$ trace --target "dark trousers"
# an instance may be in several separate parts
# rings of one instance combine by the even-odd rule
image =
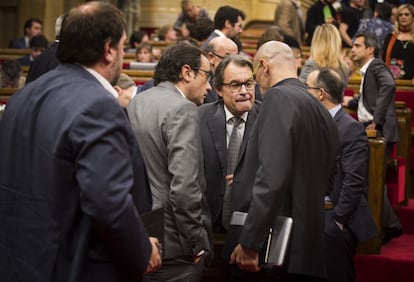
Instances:
[[[326,266],[328,282],[351,282],[355,281],[355,271],[353,259],[357,245],[357,241],[354,235],[346,228],[342,232],[340,229],[332,218],[325,227],[325,244]]]
[[[170,260],[163,260],[161,268],[154,272],[150,274],[145,275],[142,281],[145,282],[196,282],[201,281],[202,276],[204,268],[204,258],[201,258],[199,262],[195,265],[190,257],[183,257],[179,258]]]

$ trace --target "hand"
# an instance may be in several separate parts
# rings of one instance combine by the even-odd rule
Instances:
[[[161,259],[160,248],[160,244],[157,238],[151,237],[149,239],[152,247],[152,251],[147,268],[145,274],[153,272],[156,270],[161,267]]]
[[[194,264],[197,264],[200,260],[203,255],[204,255],[205,251],[203,250],[202,250],[195,255],[193,255],[193,260]]]
[[[367,130],[375,130],[376,129],[376,125],[375,122],[373,122],[367,126],[366,129]]]
[[[233,176],[235,175],[231,174],[230,175],[226,175],[226,182],[227,186],[231,186],[233,182]]]
[[[350,100],[355,99],[351,96],[344,96],[343,99],[342,106],[347,107],[348,107],[349,103]]]
[[[259,260],[258,257],[258,252],[252,249],[245,247],[244,247],[239,244],[238,244],[233,251],[230,258],[230,264],[232,264],[236,262],[241,270],[245,270],[251,272],[256,272],[260,270],[260,268],[258,265]]]

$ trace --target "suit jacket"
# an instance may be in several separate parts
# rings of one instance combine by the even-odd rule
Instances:
[[[249,212],[243,227],[230,225],[225,242],[224,253],[227,258],[237,243],[259,251],[263,246],[267,231],[278,215],[293,217],[293,227],[286,265],[289,273],[325,278],[324,232],[324,214],[323,205],[324,197],[329,187],[329,179],[334,176],[338,146],[338,135],[335,123],[327,110],[312,96],[306,90],[303,84],[296,79],[290,78],[282,81],[267,91],[249,138],[246,151],[236,169],[231,198],[232,211]]]
[[[209,43],[213,38],[221,36],[221,35],[216,32],[217,31],[212,31],[208,38],[206,40],[203,44],[201,48],[203,50],[207,47]]]
[[[284,0],[279,2],[276,9],[275,14],[275,24],[281,28],[283,32],[293,37],[297,40],[299,44],[301,44],[304,30],[301,18],[299,16],[296,4],[294,4],[292,0]]]
[[[151,251],[148,236],[138,214],[151,209],[151,199],[143,161],[126,115],[114,97],[88,72],[78,65],[63,65],[23,88],[10,99],[0,124],[0,144],[4,150],[0,159],[0,227],[0,274],[3,281],[68,281],[68,277],[77,269],[76,281],[135,281],[146,269]]]
[[[31,65],[33,61],[32,61],[30,56],[28,55],[29,56],[24,56],[17,59],[16,61],[22,66],[29,66],[30,68],[30,64]]]
[[[376,58],[370,63],[364,76],[363,88],[363,102],[365,107],[373,116],[378,130],[382,131],[384,137],[387,142],[395,143],[399,141],[399,136],[397,119],[395,107],[395,82],[391,72],[381,59]],[[349,106],[352,109],[357,110],[359,98],[350,101]]]
[[[341,149],[337,165],[337,171],[334,188],[330,196],[335,206],[333,210],[325,212],[328,220],[333,218],[338,222],[345,225],[352,232],[359,242],[363,242],[369,240],[377,235],[376,227],[367,201],[368,195],[369,146],[364,127],[341,108],[334,117],[338,130]],[[326,223],[325,227],[329,226]]]
[[[197,254],[201,250],[210,251],[208,238],[211,234],[207,231],[207,227],[211,228],[205,195],[205,182],[199,124],[199,120],[197,106],[182,96],[173,83],[169,82],[163,82],[135,96],[127,108],[129,117],[142,150],[149,176],[150,185],[152,191],[154,208],[163,207],[165,211],[164,248],[164,258],[169,259]]]
[[[26,84],[36,79],[43,74],[55,68],[59,63],[59,62],[56,56],[56,51],[58,46],[58,42],[55,41],[55,42],[50,45],[44,52],[34,59],[34,60],[31,66],[30,66],[28,74],[26,80]]]
[[[8,48],[21,49],[28,49],[31,47],[27,45],[26,44],[25,37],[23,37],[21,38],[15,39],[10,41],[9,44]]]
[[[226,177],[227,160],[226,120],[223,101],[221,100],[213,103],[205,104],[199,107],[201,137],[204,159],[204,163],[207,187],[207,202],[210,209],[213,225],[220,220],[223,202],[223,198],[226,187],[225,175]],[[260,104],[256,102],[247,117],[243,139],[239,152],[240,156],[245,150],[249,134],[258,113]]]

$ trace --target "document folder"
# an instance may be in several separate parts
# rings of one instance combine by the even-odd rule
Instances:
[[[141,215],[141,218],[146,229],[147,233],[150,237],[154,237],[158,238],[158,239],[161,244],[163,243],[164,235],[164,209],[161,207],[145,213]]]
[[[285,260],[286,255],[293,223],[293,219],[291,217],[277,216],[273,226],[269,229],[269,233],[266,240],[261,252],[259,254],[259,264],[263,267],[278,267],[282,266]],[[235,211],[232,215],[230,223],[232,225],[244,225],[247,215],[247,213]]]

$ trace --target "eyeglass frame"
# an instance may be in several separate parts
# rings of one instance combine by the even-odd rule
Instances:
[[[222,86],[226,86],[229,87],[230,91],[233,93],[235,93],[241,90],[243,86],[244,86],[247,91],[251,91],[255,89],[257,83],[254,79],[253,77],[252,77],[247,80],[243,82],[236,81],[232,81],[228,83],[221,83]],[[251,83],[253,84],[252,87],[247,87],[247,83]],[[236,87],[237,87],[237,89],[233,88]]]
[[[207,76],[207,81],[211,80],[209,79],[212,78],[214,76],[213,72],[211,70],[209,71],[203,69],[199,67],[191,67],[193,70],[200,71],[204,72]]]
[[[213,55],[221,59],[222,60],[226,57],[224,56],[219,55],[214,51],[210,51]]]

